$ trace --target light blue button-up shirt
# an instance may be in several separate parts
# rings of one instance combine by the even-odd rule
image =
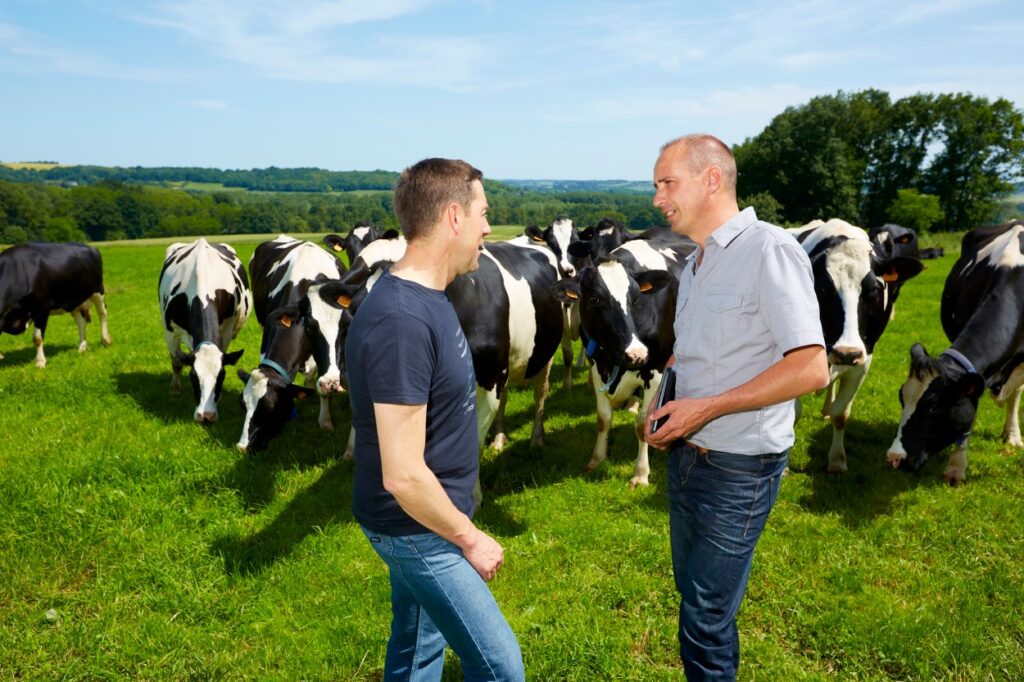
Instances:
[[[752,207],[743,210],[713,232],[703,248],[693,251],[680,278],[675,320],[676,397],[704,397],[720,394],[746,383],[780,360],[785,352],[804,346],[824,344],[810,261],[799,243],[783,229],[758,220]],[[789,400],[775,405],[719,417],[688,437],[689,441],[704,448],[748,455],[778,453],[794,445],[794,402]]]

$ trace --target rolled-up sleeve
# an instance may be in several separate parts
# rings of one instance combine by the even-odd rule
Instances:
[[[783,353],[801,347],[815,345],[824,346],[818,303],[814,291],[812,269],[807,255],[796,241],[772,244],[767,248],[762,265],[759,289],[761,308],[764,312],[767,324],[776,343]]]

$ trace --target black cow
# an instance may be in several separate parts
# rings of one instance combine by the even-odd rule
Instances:
[[[77,243],[32,243],[12,247],[0,254],[0,332],[16,335],[24,332],[29,322],[35,326],[36,366],[42,369],[47,364],[43,349],[45,332],[50,314],[70,312],[78,327],[79,335],[79,353],[87,350],[85,326],[90,319],[90,307],[95,306],[100,318],[102,343],[107,346],[111,344],[104,296],[102,259],[98,250],[90,246]]]
[[[956,444],[942,477],[953,485],[965,481],[968,441],[975,420],[978,402],[987,381],[999,386],[997,396],[1004,400],[1008,411],[1002,439],[1018,447],[1022,445],[1017,414],[1021,392],[1019,381],[1009,385],[1003,377],[1011,378],[1018,363],[1013,359],[1024,346],[1024,221],[1016,221],[1002,225],[975,228],[963,237],[960,256],[946,279],[941,304],[941,322],[951,347],[932,358],[920,343],[912,345],[910,372],[899,393],[903,408],[897,433],[888,453],[888,461],[893,466],[909,472],[920,469],[929,456]]]
[[[559,277],[552,258],[538,249],[509,242],[489,242],[484,245],[479,270],[456,277],[446,289],[468,341],[473,358],[477,387],[477,411],[478,431],[481,448],[493,422],[496,433],[490,446],[500,450],[507,442],[503,415],[507,385],[533,381],[536,407],[531,444],[543,445],[543,418],[551,360],[562,336],[562,306],[554,297],[553,289]],[[405,240],[398,238],[377,240],[362,252],[342,279],[352,299],[350,310],[355,315],[360,298],[382,272],[404,254]]]
[[[828,472],[843,473],[847,468],[844,434],[856,394],[866,377],[871,364],[874,348],[890,320],[900,285],[921,272],[923,265],[915,257],[879,253],[863,229],[835,218],[827,223],[817,221],[791,231],[806,251],[811,263],[830,372],[830,381],[822,414],[832,422],[833,437],[828,456]]]
[[[349,264],[353,263],[360,253],[372,242],[382,238],[391,239],[399,236],[398,231],[393,229],[382,231],[375,226],[365,221],[359,221],[345,238],[335,234],[326,235],[323,239],[324,243],[335,252],[345,252]]]
[[[694,249],[693,243],[657,248],[648,240],[631,240],[582,269],[575,278],[563,280],[556,289],[559,300],[578,302],[583,330],[588,341],[588,354],[592,360],[591,371],[597,405],[597,439],[586,471],[593,470],[605,460],[613,410],[632,402],[639,393],[641,406],[635,423],[638,451],[630,487],[649,484],[648,446],[643,437],[644,415],[660,384],[661,372],[672,353],[674,338],[673,324],[679,276],[686,256]]]
[[[316,385],[320,398],[319,424],[324,429],[333,430],[328,400],[329,395],[342,390],[339,358],[343,320],[348,314],[337,301],[338,295],[327,284],[343,275],[344,267],[337,258],[312,243],[281,235],[275,240],[261,243],[255,250],[249,266],[256,317],[264,329],[259,366],[249,373],[239,368],[238,375],[246,384],[241,397],[245,415],[241,437],[236,446],[242,452],[262,450],[293,415],[295,397],[305,397],[310,390],[291,385],[300,370],[305,376],[305,386],[310,388],[319,374]]]
[[[226,352],[231,340],[235,338],[252,311],[252,305],[247,274],[233,248],[226,244],[211,244],[201,238],[191,243],[175,243],[167,247],[165,260],[159,278],[159,299],[165,332],[165,341],[172,365],[171,392],[176,393],[181,391],[181,370],[184,365],[191,365],[190,379],[197,405],[193,418],[200,423],[217,421],[217,403],[222,388],[226,365],[235,365],[244,351]],[[184,343],[189,350],[183,353],[179,347]]]

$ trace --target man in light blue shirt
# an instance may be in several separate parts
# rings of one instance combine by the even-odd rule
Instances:
[[[648,415],[646,439],[652,446],[670,450],[668,483],[673,570],[681,598],[679,618],[680,653],[688,680],[734,680],[739,663],[739,641],[735,620],[747,584],[754,548],[777,496],[782,475],[794,438],[794,398],[827,385],[828,371],[810,263],[796,240],[782,229],[757,220],[752,207],[739,212],[736,196],[736,165],[729,147],[713,136],[700,134],[681,137],[664,145],[654,168],[655,204],[664,213],[674,232],[698,243],[681,278],[676,309],[674,354],[666,371],[675,373],[676,398]],[[668,419],[653,433],[653,422],[663,417]]]

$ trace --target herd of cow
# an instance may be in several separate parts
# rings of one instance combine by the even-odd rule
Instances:
[[[543,444],[544,407],[553,357],[561,346],[567,387],[571,387],[574,340],[582,339],[597,402],[597,438],[587,470],[604,461],[613,408],[636,405],[638,449],[631,486],[647,484],[650,472],[642,416],[656,392],[674,341],[672,323],[679,274],[695,244],[660,227],[636,235],[610,219],[580,231],[565,217],[545,228],[531,227],[514,240],[486,243],[478,271],[457,277],[446,289],[470,343],[477,380],[477,415],[480,446],[494,425],[493,448],[507,444],[503,415],[508,386],[533,382],[535,407],[531,444]],[[346,388],[344,345],[349,322],[380,275],[405,252],[405,240],[397,233],[359,223],[346,238],[331,234],[323,239],[329,250],[284,235],[256,246],[247,271],[231,246],[200,240],[169,245],[159,279],[159,301],[172,369],[171,391],[181,391],[181,369],[188,364],[197,422],[214,422],[227,366],[238,364],[242,351],[227,350],[253,310],[263,330],[259,361],[251,373],[239,368],[245,417],[237,446],[243,453],[264,449],[296,414],[295,400],[316,393],[320,399],[319,426],[333,430],[328,399]],[[908,377],[899,392],[903,410],[887,462],[903,470],[919,470],[929,456],[954,446],[943,478],[955,484],[965,479],[967,445],[981,394],[987,389],[1007,410],[1003,440],[1022,448],[1018,412],[1024,378],[1024,221],[976,228],[964,236],[960,257],[945,281],[940,319],[951,346],[935,357],[914,343]],[[893,224],[867,232],[836,218],[790,230],[810,257],[832,379],[822,412],[834,426],[827,471],[841,474],[847,468],[843,433],[856,394],[870,368],[874,348],[891,317],[902,285],[923,270],[921,259],[942,254],[919,249],[914,232]],[[100,253],[91,246],[70,243],[19,245],[0,253],[0,331],[20,335],[33,322],[37,367],[44,367],[43,338],[50,313],[70,312],[79,327],[79,351],[86,351],[85,325],[94,306],[101,320],[103,344],[109,345]],[[352,456],[355,437],[350,434],[344,457]],[[348,268],[337,254],[347,253]],[[301,371],[304,385],[293,383]]]

